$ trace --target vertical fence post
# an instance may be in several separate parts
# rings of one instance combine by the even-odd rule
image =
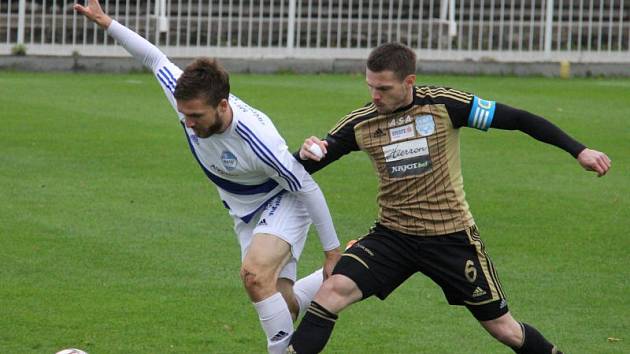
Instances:
[[[24,44],[25,22],[25,16],[26,0],[20,0],[19,2],[18,15],[18,24],[17,39],[17,43],[18,45],[22,45]]]
[[[455,13],[456,3],[455,5],[456,0],[449,0],[449,11],[448,9],[449,17],[449,38],[455,37],[457,34],[457,24],[455,20]]]
[[[545,59],[549,60],[551,58],[552,36],[553,12],[554,4],[554,0],[547,0],[545,13],[546,13],[545,37],[544,48],[544,55]]]
[[[159,33],[165,33],[169,31],[169,25],[168,18],[166,14],[166,0],[160,0],[156,1],[155,8],[156,6],[157,28]],[[155,39],[158,40],[159,36]]]
[[[287,29],[287,39],[286,48],[289,55],[293,54],[295,43],[295,32],[296,10],[296,0],[289,0],[288,20]]]

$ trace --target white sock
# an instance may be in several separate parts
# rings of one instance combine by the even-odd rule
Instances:
[[[290,339],[293,332],[293,324],[291,315],[288,306],[281,294],[278,292],[273,295],[261,301],[254,304],[262,326],[267,338],[268,348],[269,354],[284,354],[289,344]]]
[[[311,274],[305,277],[298,280],[294,285],[293,290],[297,301],[299,306],[299,316],[303,315],[308,308],[315,295],[321,286],[323,281],[323,269],[321,268]]]

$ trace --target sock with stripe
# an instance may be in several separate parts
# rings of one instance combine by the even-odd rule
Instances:
[[[523,345],[519,348],[512,348],[516,354],[562,354],[562,352],[560,351],[551,343],[537,330],[533,327],[525,323],[520,323],[523,331]]]
[[[293,324],[291,315],[288,306],[281,293],[277,292],[271,296],[261,301],[254,304],[262,327],[267,337],[268,351],[271,354],[284,354],[289,342],[293,328]]]
[[[291,339],[288,353],[309,354],[313,354],[321,352],[330,338],[335,322],[339,316],[332,313],[313,300],[307,311]]]
[[[323,270],[320,268],[311,274],[305,277],[298,280],[293,287],[294,294],[299,306],[299,313],[298,317],[306,312],[309,305],[322,284],[323,280]]]

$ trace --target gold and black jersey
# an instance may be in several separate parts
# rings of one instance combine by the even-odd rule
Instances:
[[[460,160],[459,127],[467,125],[486,130],[492,120],[493,102],[480,100],[471,94],[447,88],[422,86],[415,88],[415,98],[411,105],[389,114],[379,114],[372,103],[345,116],[329,133],[327,138],[329,145],[328,152],[336,159],[350,151],[361,150],[369,155],[378,176],[379,184],[378,201],[379,209],[378,222],[385,227],[408,234],[422,236],[442,235],[466,229],[475,224],[465,198]]]
[[[369,156],[377,173],[379,184],[378,201],[379,209],[378,222],[387,228],[410,235],[425,236],[443,235],[465,230],[475,224],[465,198],[460,160],[459,127],[470,127],[485,131],[491,127],[499,129],[519,130],[540,141],[557,146],[576,157],[585,147],[549,121],[531,113],[491,101],[484,100],[465,92],[443,87],[417,86],[414,90],[414,98],[411,104],[389,114],[379,114],[373,104],[369,104],[352,112],[341,119],[325,138],[328,143],[326,156],[319,161],[299,160],[309,173],[313,173],[352,151],[364,150]]]

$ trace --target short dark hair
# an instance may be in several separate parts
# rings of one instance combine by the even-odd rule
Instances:
[[[416,68],[416,56],[413,50],[403,44],[397,43],[385,43],[372,50],[367,61],[367,68],[373,72],[380,72],[388,70],[394,72],[397,78],[402,81],[409,75],[415,74]]]
[[[188,65],[178,80],[174,93],[175,99],[183,101],[201,98],[206,99],[206,102],[213,107],[217,107],[219,103],[222,99],[228,99],[230,90],[229,75],[225,69],[214,59],[204,58],[199,58]]]

